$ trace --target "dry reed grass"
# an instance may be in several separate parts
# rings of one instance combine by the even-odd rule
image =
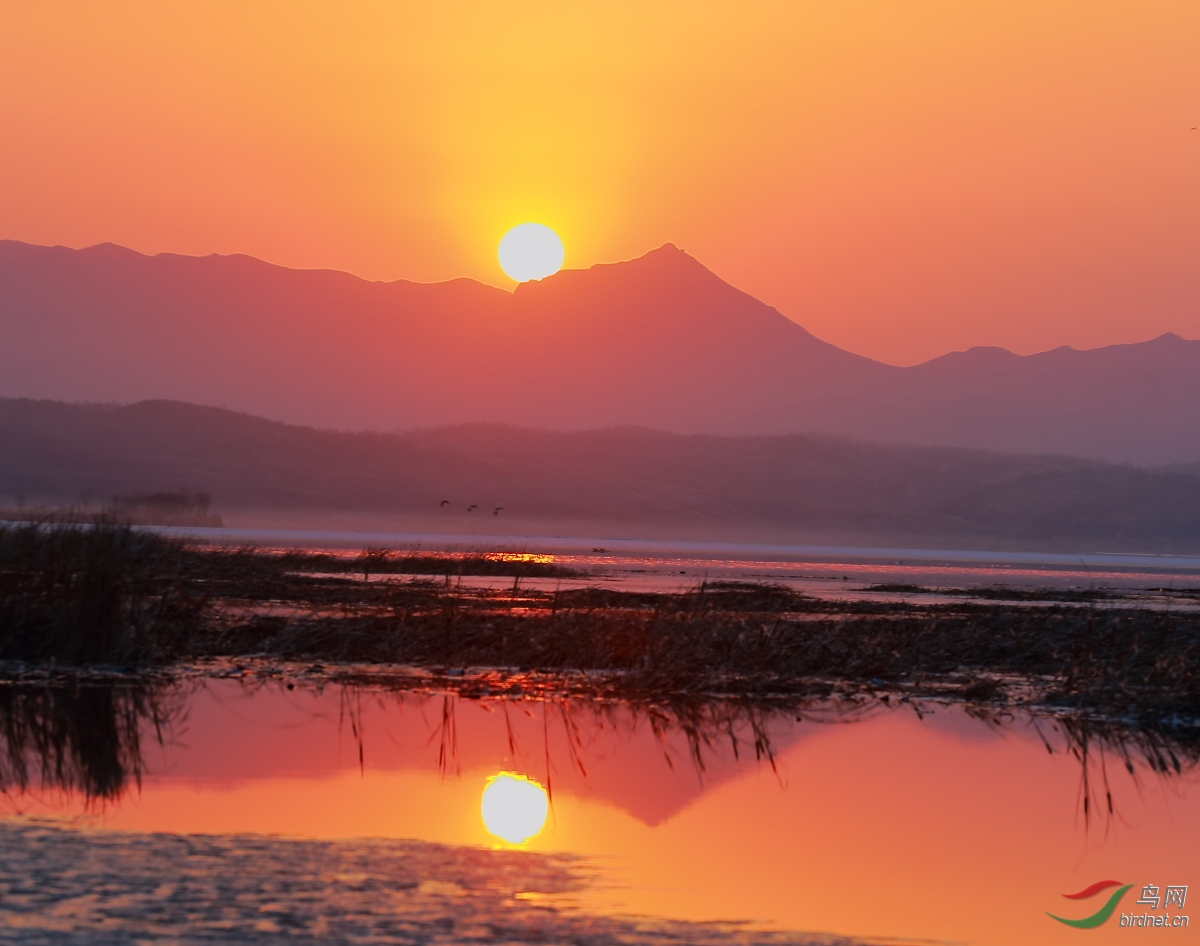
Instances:
[[[528,575],[530,563],[468,557],[424,557],[445,581],[396,578],[364,582],[371,572],[411,570],[403,557],[370,552],[357,557],[199,548],[102,521],[91,526],[0,528],[0,657],[68,662],[145,664],[203,656],[265,655],[279,659],[382,662],[438,667],[495,667],[561,673],[580,670],[607,673],[627,696],[683,698],[719,695],[761,700],[829,691],[829,681],[848,681],[877,692],[952,693],[977,702],[1003,704],[1018,685],[1034,688],[1043,703],[1154,725],[1196,727],[1200,717],[1200,618],[1195,613],[1065,602],[1035,607],[981,602],[918,604],[906,601],[826,601],[771,585],[707,584],[683,593],[647,593],[591,588],[555,591],[471,589],[447,577],[477,567]]]

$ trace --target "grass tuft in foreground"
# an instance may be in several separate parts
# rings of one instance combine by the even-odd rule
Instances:
[[[88,524],[25,524],[0,526],[0,659],[53,659],[65,663],[118,662],[141,664],[179,654],[180,632],[195,629],[203,603],[181,585],[188,554],[182,543],[100,519]]]

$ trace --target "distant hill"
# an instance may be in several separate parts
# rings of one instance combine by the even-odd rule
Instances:
[[[146,256],[107,243],[81,251],[0,240],[0,395],[94,402],[169,399],[227,407],[286,422],[343,430],[394,430],[481,421],[566,431],[632,425],[682,433],[737,434],[829,433],[885,442],[1060,453],[1136,463],[1200,462],[1200,343],[1166,335],[1149,342],[1084,351],[1065,348],[1026,357],[979,347],[906,369],[885,365],[830,346],[765,304],[730,286],[670,244],[635,260],[560,273],[510,293],[467,280],[428,285],[407,282],[373,283],[339,272],[290,270],[244,256]]]
[[[637,427],[575,433],[534,431],[496,425],[471,425],[392,435],[322,431],[273,422],[225,410],[161,401],[116,407],[0,398],[0,505],[46,499],[71,502],[86,494],[97,506],[107,498],[187,488],[212,495],[214,513],[272,513],[276,519],[311,523],[318,514],[356,512],[373,521],[401,521],[416,529],[471,533],[587,529],[583,534],[721,538],[756,536],[781,541],[889,541],[928,546],[949,542],[996,547],[1059,547],[1071,550],[1200,550],[1200,474],[1141,469],[1061,456],[1012,455],[965,449],[879,445],[820,435],[732,437],[669,434]]]

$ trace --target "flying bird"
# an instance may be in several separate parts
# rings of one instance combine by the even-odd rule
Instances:
[[[446,500],[442,500],[440,504],[440,507],[444,507],[448,505],[450,501]]]
[[[494,516],[498,516],[499,512],[505,507],[495,507],[493,514]]]
[[[469,504],[467,511],[470,512],[477,508],[478,508],[477,504],[471,504],[470,506]]]

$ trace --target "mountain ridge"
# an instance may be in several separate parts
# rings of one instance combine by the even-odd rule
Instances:
[[[111,497],[185,489],[206,492],[227,523],[323,523],[353,515],[363,528],[446,533],[501,529],[510,534],[640,534],[645,538],[745,539],[800,544],[845,544],[1115,551],[1200,551],[1200,474],[1189,469],[1148,470],[1064,456],[1007,454],[959,448],[882,445],[828,435],[801,434],[747,437],[670,433],[630,427],[578,432],[531,430],[495,424],[471,424],[394,434],[321,431],[214,408],[161,400],[122,406],[0,398],[0,504],[105,502]]]
[[[166,399],[228,407],[280,421],[329,429],[414,429],[477,421],[568,431],[632,424],[681,433],[743,434],[831,433],[883,442],[972,447],[1013,452],[1057,451],[1113,461],[1183,463],[1200,461],[1200,344],[1168,333],[1148,342],[1082,350],[1064,347],[1026,356],[984,346],[950,353],[912,367],[891,366],[835,347],[723,279],[670,243],[633,260],[568,271],[508,291],[464,278],[438,283],[372,282],[334,270],[293,270],[243,255],[145,255],[108,243],[80,251],[0,240],[0,330],[9,343],[0,349],[0,396],[88,402]]]

